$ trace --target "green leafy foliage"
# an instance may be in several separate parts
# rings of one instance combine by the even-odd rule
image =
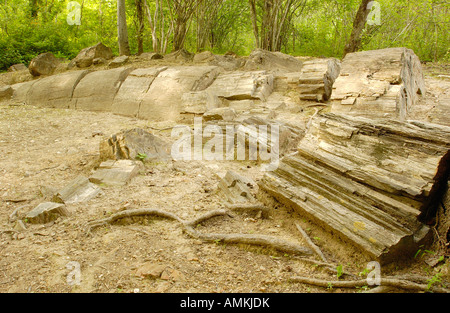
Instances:
[[[114,54],[118,54],[117,35],[117,0],[76,0],[82,5],[81,25],[68,25],[66,19],[69,13],[67,6],[70,0],[2,0],[0,7],[0,71],[5,70],[11,65],[17,63],[28,63],[35,56],[44,52],[51,52],[61,58],[71,59],[83,48],[102,42],[113,49]],[[413,49],[422,61],[450,61],[450,18],[448,1],[428,0],[400,0],[396,1],[376,0],[380,5],[380,25],[366,25],[362,38],[362,48],[366,50],[402,46]],[[287,25],[283,26],[283,37],[281,51],[289,54],[331,57],[341,57],[352,29],[352,23],[361,0],[306,0],[293,7]],[[183,46],[190,51],[210,50],[219,54],[232,51],[240,55],[246,55],[254,49],[256,44],[249,1],[235,0],[203,0],[205,4],[198,6],[188,22],[187,36]],[[126,0],[129,41],[132,53],[136,53],[138,48],[137,38],[142,34],[144,51],[153,51],[152,34],[147,13],[144,12],[143,29],[139,33],[137,19],[137,0]],[[177,22],[168,0],[146,0],[149,9],[152,13],[158,3],[161,7],[161,14],[157,23],[168,31]],[[263,14],[265,0],[258,0],[257,12],[260,18]],[[169,31],[168,52],[169,52],[174,33]],[[283,3],[287,0],[277,0],[276,3]]]

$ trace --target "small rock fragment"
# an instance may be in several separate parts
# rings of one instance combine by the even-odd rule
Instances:
[[[64,204],[57,203],[51,202],[46,202],[40,204],[26,215],[27,221],[34,224],[45,224],[55,220],[61,216],[68,216],[69,213]]]

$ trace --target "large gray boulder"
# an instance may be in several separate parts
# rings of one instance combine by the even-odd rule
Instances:
[[[9,100],[12,96],[13,94],[13,90],[11,86],[0,86],[0,101],[5,100]]]
[[[108,65],[108,68],[112,69],[113,68],[117,68],[125,65],[129,61],[129,57],[125,55],[124,55],[113,59]]]
[[[30,72],[33,76],[50,75],[54,73],[60,62],[59,61],[52,53],[48,52],[49,53],[44,53],[39,55],[33,59],[30,63],[28,68]]]
[[[99,58],[103,58],[106,60],[113,59],[113,54],[111,49],[100,42],[94,46],[86,48],[80,51],[76,58],[71,62],[76,66],[80,68],[85,68],[90,66],[93,64],[93,60]]]

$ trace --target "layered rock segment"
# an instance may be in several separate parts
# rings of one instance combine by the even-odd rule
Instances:
[[[329,114],[315,116],[307,133],[298,146],[298,152],[283,159],[276,171],[266,174],[259,186],[281,202],[308,216],[327,230],[337,235],[345,241],[361,249],[363,253],[374,259],[384,262],[413,254],[426,236],[429,230],[427,226],[419,222],[420,207],[428,197],[435,182],[434,178],[440,161],[450,149],[450,128],[436,125],[419,123],[405,123],[394,120],[378,120]]]

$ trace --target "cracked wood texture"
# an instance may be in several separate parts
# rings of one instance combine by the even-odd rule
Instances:
[[[450,127],[416,122],[409,123],[392,120],[373,120],[361,117],[342,116],[329,113],[313,118],[309,131],[299,145],[298,152],[281,160],[279,168],[273,172],[266,174],[260,183],[260,187],[285,205],[292,207],[342,239],[360,249],[363,253],[383,263],[417,252],[417,247],[425,241],[430,233],[428,227],[418,221],[421,205],[427,198],[435,182],[434,178],[440,161],[450,148]]]

